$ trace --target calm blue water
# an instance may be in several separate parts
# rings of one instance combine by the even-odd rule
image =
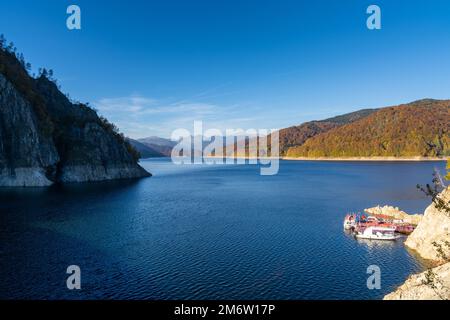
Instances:
[[[76,299],[379,299],[404,281],[410,273],[421,271],[425,267],[405,249],[402,242],[359,242],[342,231],[342,221],[346,211],[356,211],[379,204],[392,204],[410,212],[422,212],[429,202],[415,188],[416,184],[429,182],[434,166],[444,170],[444,163],[282,162],[278,176],[259,176],[259,167],[247,165],[211,166],[175,166],[165,159],[143,161],[143,166],[153,173],[154,177],[137,181],[126,181],[66,186],[43,189],[0,189],[0,298]],[[66,267],[73,264],[81,266],[82,291],[69,291],[66,287]],[[368,290],[366,286],[366,268],[373,264],[379,265],[382,272],[381,290]]]

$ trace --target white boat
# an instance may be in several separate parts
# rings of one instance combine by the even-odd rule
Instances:
[[[373,216],[368,216],[366,219],[366,223],[380,223],[383,221],[380,221],[377,217]]]
[[[363,239],[384,240],[395,240],[399,238],[400,236],[396,234],[395,233],[395,227],[379,226],[369,226],[360,231],[357,231],[355,235],[358,238]]]

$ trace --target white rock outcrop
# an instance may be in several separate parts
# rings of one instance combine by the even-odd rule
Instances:
[[[391,293],[384,297],[385,300],[450,300],[450,213],[442,208],[439,210],[433,202],[426,210],[422,219],[413,233],[408,238],[405,243],[406,246],[412,249],[421,257],[428,260],[438,266],[421,273],[409,277],[404,284]],[[450,186],[438,196],[446,206],[450,206]]]
[[[445,264],[415,275],[410,276],[403,285],[402,285],[393,292],[385,296],[384,300],[450,300],[450,263]]]
[[[402,220],[407,223],[418,225],[421,219],[422,219],[422,215],[417,214],[413,214],[411,215],[405,212],[400,210],[398,207],[388,206],[387,205],[382,207],[381,206],[377,206],[372,208],[365,209],[366,212],[370,214],[378,215],[382,215],[391,217],[395,219]]]
[[[433,202],[425,211],[423,218],[413,233],[408,238],[404,244],[418,253],[422,258],[433,261],[438,264],[446,262],[449,257],[450,259],[450,213],[442,209],[438,210]],[[450,200],[450,188],[448,188],[439,195],[439,197],[448,204]]]

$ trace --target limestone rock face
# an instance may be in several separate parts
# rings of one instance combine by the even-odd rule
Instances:
[[[137,157],[132,148],[116,130],[114,126],[98,116],[94,110],[85,105],[72,103],[58,88],[54,82],[44,77],[36,79],[30,77],[12,54],[0,50],[0,187],[33,186],[47,186],[57,183],[82,182],[145,177],[151,175],[137,164]]]
[[[415,230],[408,238],[405,243],[405,245],[414,250],[422,257],[425,259],[431,260],[437,263],[442,263],[446,261],[445,257],[450,258],[450,213],[448,213],[443,210],[438,210],[433,202],[425,211],[424,217]],[[440,198],[448,203],[450,200],[450,188],[448,188],[439,195]]]
[[[395,219],[402,220],[407,223],[418,225],[421,219],[422,219],[422,215],[416,214],[411,215],[405,212],[400,210],[398,207],[388,206],[387,205],[382,207],[380,206],[375,207],[367,209],[365,211],[370,214],[383,215],[391,217]]]
[[[402,285],[395,291],[385,296],[384,300],[450,300],[450,263],[447,263],[426,271],[419,274],[410,276],[403,285]]]
[[[405,245],[412,249],[423,258],[429,260],[439,266],[416,275],[412,275],[407,281],[392,293],[385,296],[384,299],[389,300],[407,299],[408,300],[416,299],[421,300],[450,299],[450,214],[444,209],[438,209],[433,202],[425,211],[424,215],[418,226],[405,242]],[[450,186],[438,196],[443,201],[448,204],[450,200]]]
[[[54,166],[58,163],[60,159],[54,144],[52,137],[44,135],[38,128],[38,121],[29,102],[24,99],[4,76],[0,73],[0,186],[47,186],[53,184],[46,175],[46,168]]]

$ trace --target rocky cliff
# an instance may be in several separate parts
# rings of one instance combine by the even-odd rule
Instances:
[[[143,177],[151,175],[137,164],[137,153],[126,141],[114,125],[97,115],[95,111],[85,105],[72,103],[58,88],[54,82],[44,75],[36,79],[29,76],[24,67],[11,52],[1,49],[0,54],[0,186],[47,186],[57,183],[81,182]]]
[[[412,275],[407,281],[393,292],[383,298],[387,300],[410,299],[430,300],[431,299],[450,299],[450,213],[442,208],[439,209],[433,202],[425,211],[424,215],[416,229],[408,238],[405,243],[406,246],[412,249],[423,258],[428,260],[438,266],[416,275]],[[450,201],[450,188],[446,188],[439,196],[442,201],[448,205]]]
[[[450,240],[450,213],[449,213],[442,209],[437,209],[435,204],[433,203],[425,210],[423,218],[413,233],[408,238],[405,243],[406,246],[414,250],[423,258],[438,263],[442,263],[446,261],[446,257],[450,257],[450,245],[446,245]],[[450,188],[448,188],[438,196],[447,203],[450,201]]]
[[[0,186],[47,186],[53,184],[47,175],[47,168],[55,166],[61,161],[55,145],[51,136],[45,135],[39,128],[38,120],[30,103],[22,97],[22,96],[4,76],[0,73]]]
[[[446,263],[446,264],[439,266],[416,275],[411,276],[395,291],[385,296],[383,300],[446,300],[450,299],[450,263]]]

